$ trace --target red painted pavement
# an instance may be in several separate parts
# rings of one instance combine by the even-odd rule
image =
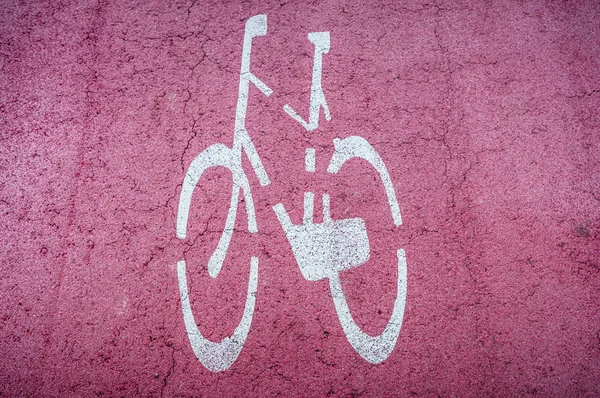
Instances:
[[[0,231],[0,353],[0,396],[557,396],[600,396],[600,242],[600,80],[600,9],[597,2],[360,2],[330,1],[283,3],[231,2],[215,5],[192,2],[5,2],[0,9]],[[341,329],[326,281],[308,282],[302,276],[272,206],[281,201],[296,224],[302,219],[303,193],[310,190],[318,197],[329,192],[333,219],[360,217],[366,221],[372,253],[368,263],[340,274],[352,314],[364,331],[376,336],[386,327],[396,295],[396,248],[405,248],[408,265],[408,294],[403,326],[393,352],[382,364],[370,365],[353,350]],[[256,208],[259,234],[248,234],[244,206],[240,204],[235,233],[223,270],[215,280],[208,276],[206,264],[222,232],[231,192],[230,173],[214,169],[206,173],[194,193],[187,240],[177,240],[175,226],[181,185],[190,162],[207,147],[219,141],[231,147],[245,20],[256,14],[268,15],[268,34],[253,41],[251,70],[275,92],[268,98],[251,86],[246,125],[272,183],[262,188],[244,157]],[[250,332],[239,357],[226,372],[210,373],[194,356],[183,323],[176,268],[179,259],[187,259],[192,307],[201,332],[215,342],[231,334],[242,315],[251,255],[260,258],[255,311]],[[379,152],[392,178],[404,224],[394,227],[378,175],[359,161],[349,162],[336,176],[325,172],[333,151],[333,138],[362,135]],[[308,32],[330,31],[331,51],[323,56],[323,89],[333,117],[328,123],[321,113],[319,128],[309,133],[282,111],[286,103],[307,119],[313,54]],[[304,172],[304,150],[316,147],[316,173]],[[317,199],[315,214],[323,212]]]

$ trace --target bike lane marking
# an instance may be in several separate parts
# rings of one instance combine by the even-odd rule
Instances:
[[[361,218],[332,220],[329,194],[323,194],[323,223],[313,223],[314,203],[314,192],[304,192],[303,225],[293,225],[283,203],[278,203],[273,208],[291,246],[295,258],[306,280],[315,281],[327,278],[330,282],[331,292],[339,319],[346,337],[358,354],[369,362],[376,364],[385,360],[393,350],[400,332],[406,297],[406,257],[403,249],[398,249],[398,275],[397,296],[392,315],[383,333],[378,336],[371,336],[363,332],[351,316],[339,278],[339,272],[362,265],[369,259],[370,247],[365,223]],[[192,194],[203,173],[209,168],[221,166],[228,168],[232,174],[233,190],[226,224],[219,243],[208,264],[209,275],[214,278],[218,276],[233,234],[240,190],[243,190],[248,214],[248,231],[257,233],[254,205],[247,177],[241,167],[241,150],[245,148],[254,169],[262,185],[268,185],[268,179],[245,124],[250,81],[268,96],[273,92],[250,71],[250,56],[253,37],[267,34],[267,15],[256,15],[246,20],[233,148],[229,148],[222,144],[215,144],[200,153],[194,160],[186,173],[180,197],[177,227],[177,237],[185,240]],[[204,366],[213,371],[227,370],[240,355],[252,322],[258,274],[258,258],[252,257],[248,292],[242,319],[231,337],[227,337],[220,342],[211,342],[200,333],[190,306],[185,260],[179,261],[177,266],[184,323],[195,355]],[[342,139],[334,138],[335,150],[327,171],[336,174],[349,159],[356,158],[366,160],[380,174],[395,225],[401,225],[400,210],[389,174],[381,158],[374,148],[362,137],[352,136]],[[308,34],[308,39],[315,47],[308,124],[287,103],[282,109],[309,132],[318,128],[320,111],[323,107],[327,121],[332,119],[322,86],[322,54],[330,51],[330,32],[314,32]],[[314,150],[307,148],[305,163],[307,171],[314,170]]]

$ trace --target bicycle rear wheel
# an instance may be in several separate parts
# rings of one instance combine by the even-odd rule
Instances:
[[[186,238],[189,213],[192,196],[198,182],[203,174],[208,168],[221,166],[231,170],[233,183],[231,200],[225,227],[218,244],[209,262],[208,267],[210,276],[214,278],[219,274],[233,233],[239,200],[240,191],[243,191],[248,215],[248,230],[252,233],[257,232],[255,211],[248,180],[240,163],[239,157],[229,148],[222,144],[214,144],[203,151],[193,160],[185,176],[180,197],[177,220],[177,236],[181,239]],[[214,372],[223,371],[229,368],[235,361],[240,354],[249,332],[254,312],[258,280],[258,257],[251,257],[249,281],[244,310],[242,318],[231,336],[224,339],[220,342],[212,342],[205,338],[199,330],[191,308],[186,272],[186,260],[179,261],[177,265],[178,280],[183,317],[188,337],[194,353],[203,366]]]

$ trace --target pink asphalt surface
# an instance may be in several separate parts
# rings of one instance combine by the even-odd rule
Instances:
[[[215,6],[198,2],[3,2],[0,8],[0,254],[0,396],[512,396],[599,396],[600,390],[600,6],[596,1],[559,2],[354,2],[326,1],[293,3],[229,2]],[[380,365],[370,365],[353,350],[342,332],[326,281],[310,282],[303,279],[272,206],[282,201],[297,224],[302,219],[303,192],[330,193],[333,219],[360,217],[366,221],[371,245],[370,261],[340,275],[355,319],[368,334],[380,334],[389,318],[396,293],[396,248],[405,248],[408,264],[408,295],[403,327],[393,353]],[[254,39],[251,70],[275,91],[269,98],[251,87],[246,125],[273,183],[262,188],[245,159],[257,211],[259,234],[248,234],[242,205],[224,269],[216,280],[208,276],[206,263],[221,234],[232,188],[227,171],[211,170],[202,179],[194,196],[187,240],[180,241],[175,234],[178,199],[185,171],[196,155],[215,142],[232,143],[244,23],[255,14],[268,14],[268,35]],[[205,369],[194,356],[183,325],[176,270],[177,260],[187,259],[193,311],[202,333],[215,342],[231,334],[242,315],[251,255],[260,258],[255,317],[242,353],[230,369],[216,374]],[[381,184],[373,170],[358,161],[348,163],[337,176],[324,173],[333,151],[333,138],[361,135],[381,154],[394,183],[404,223],[394,228]],[[306,35],[314,31],[331,31],[331,51],[323,57],[323,87],[333,118],[309,134],[281,110],[286,102],[307,118],[313,48]],[[316,174],[304,172],[304,149],[316,148]]]

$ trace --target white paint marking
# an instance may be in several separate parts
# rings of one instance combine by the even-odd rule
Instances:
[[[319,224],[314,223],[312,217],[314,194],[307,191],[305,195],[305,212],[302,225],[293,225],[282,203],[277,204],[273,208],[283,228],[304,278],[310,281],[315,281],[336,276],[341,271],[359,266],[367,261],[370,255],[369,241],[364,221],[358,218],[339,220],[332,220],[329,214],[328,197],[324,199],[324,222]]]
[[[315,172],[316,168],[315,153],[315,148],[306,148],[305,155],[305,170],[308,172]]]
[[[384,361],[394,348],[401,328],[406,299],[406,262],[404,250],[398,249],[398,276],[397,295],[391,319],[381,335],[373,337],[364,333],[352,318],[339,279],[339,272],[364,264],[370,256],[370,248],[365,222],[360,218],[332,220],[329,194],[323,194],[323,223],[314,224],[314,192],[305,192],[303,224],[293,225],[283,205],[279,203],[273,208],[285,232],[303,276],[312,281],[328,278],[336,311],[346,337],[355,350],[366,360],[375,364]],[[193,192],[205,169],[222,165],[231,171],[233,184],[231,201],[224,229],[216,249],[208,262],[209,275],[214,278],[219,274],[233,233],[240,191],[243,190],[248,218],[248,231],[257,233],[255,210],[247,177],[241,165],[242,148],[246,153],[261,185],[268,185],[270,181],[245,126],[249,87],[251,82],[268,97],[273,91],[250,71],[250,61],[252,38],[267,34],[267,15],[257,15],[246,21],[233,144],[231,149],[220,143],[207,148],[194,159],[185,176],[180,198],[177,221],[177,235],[181,240],[186,237],[188,218]],[[177,262],[177,270],[184,322],[193,351],[202,364],[212,372],[227,370],[239,356],[248,334],[253,317],[258,276],[258,258],[252,256],[247,296],[242,318],[231,336],[218,343],[212,342],[203,337],[198,328],[192,312],[187,285],[185,260]],[[362,137],[353,136],[342,140],[334,139],[335,151],[327,171],[336,174],[346,161],[353,158],[364,158],[377,170],[382,180],[394,222],[398,227],[402,222],[395,192],[385,165],[376,150]],[[313,32],[307,36],[315,48],[308,124],[288,105],[283,106],[286,112],[310,131],[318,127],[321,106],[328,121],[331,117],[322,87],[322,53],[328,53],[330,45],[329,32]],[[306,148],[305,169],[309,172],[315,172],[315,148]]]
[[[250,81],[267,96],[273,92],[270,88],[250,72],[250,60],[252,41],[253,37],[267,35],[267,15],[258,15],[250,18],[246,23],[245,28],[239,89],[234,132],[234,141],[231,149],[222,144],[216,144],[207,148],[193,160],[185,176],[180,197],[177,220],[177,237],[185,240],[192,196],[197,184],[205,170],[211,167],[222,166],[230,170],[232,174],[232,194],[225,226],[218,244],[208,263],[208,270],[211,277],[215,278],[220,272],[234,229],[240,191],[243,190],[248,218],[248,229],[252,234],[257,232],[255,209],[248,180],[241,164],[242,149],[245,151],[261,185],[268,185],[270,181],[245,126]],[[198,329],[192,313],[187,285],[185,260],[178,262],[177,269],[184,322],[193,351],[202,364],[211,371],[222,371],[228,369],[239,355],[249,332],[254,310],[258,273],[258,259],[252,256],[248,291],[243,316],[232,336],[219,343],[211,342],[204,338]]]
[[[252,234],[257,232],[255,209],[248,180],[242,168],[237,166],[234,151],[222,144],[214,144],[203,151],[193,160],[185,176],[180,197],[177,222],[177,237],[185,240],[190,207],[193,193],[198,182],[205,170],[211,167],[222,166],[230,170],[232,174],[233,184],[230,205],[224,229],[216,249],[208,263],[209,274],[214,278],[219,274],[233,233],[237,211],[240,189],[243,190],[248,218],[248,229]]]
[[[314,206],[314,193],[310,192],[305,192],[304,195],[304,206],[303,223],[306,224],[312,224],[313,222]]]
[[[397,293],[392,315],[385,329],[381,335],[373,337],[363,332],[353,319],[347,304],[338,275],[330,277],[330,287],[336,311],[344,332],[349,342],[361,357],[373,364],[378,364],[388,358],[394,348],[402,326],[407,294],[407,267],[405,253],[402,248],[397,251],[398,262]]]
[[[358,266],[369,260],[370,248],[365,223],[361,218],[338,220],[331,220],[330,197],[327,193],[323,195],[323,224],[313,224],[314,194],[306,191],[304,199],[304,216],[302,225],[293,225],[283,205],[279,203],[273,208],[283,228],[304,278],[313,281],[328,278],[335,308],[343,330],[349,342],[359,355],[370,363],[377,364],[388,358],[394,348],[402,326],[407,292],[407,267],[404,249],[397,250],[398,264],[397,294],[392,315],[383,333],[378,336],[371,336],[362,331],[352,317],[341,284],[339,274],[344,270]],[[383,183],[394,222],[398,226],[402,223],[400,211],[391,180],[382,159],[372,146],[364,138],[353,136],[342,140],[334,139],[335,151],[327,171],[331,173],[337,173],[345,162],[353,158],[361,158],[370,163],[378,172]]]
[[[327,120],[331,121],[331,115],[329,109],[322,87],[322,57],[323,53],[328,53],[330,48],[330,36],[329,32],[312,32],[307,35],[309,40],[315,47],[313,63],[311,90],[309,109],[309,121],[308,123],[286,103],[283,108],[285,112],[304,127],[308,131],[316,130],[319,124],[320,109],[323,108]]]
[[[229,368],[238,357],[246,340],[251,324],[253,316],[256,298],[258,274],[258,258],[252,257],[251,262],[249,283],[243,315],[241,320],[231,336],[224,339],[219,343],[211,342],[202,335],[198,328],[192,312],[187,285],[186,268],[185,260],[178,261],[177,268],[181,303],[185,327],[193,350],[199,361],[208,369],[214,372],[223,371]]]
[[[397,227],[402,224],[401,214],[392,182],[386,167],[382,159],[372,146],[364,138],[357,136],[352,136],[341,140],[337,138],[334,141],[335,151],[327,171],[330,173],[337,173],[341,168],[345,162],[353,158],[362,158],[371,164],[378,172],[382,181],[391,211],[394,223]]]
[[[323,219],[324,223],[327,223],[332,222],[331,214],[330,209],[330,195],[328,194],[324,194],[322,199],[323,209]]]

